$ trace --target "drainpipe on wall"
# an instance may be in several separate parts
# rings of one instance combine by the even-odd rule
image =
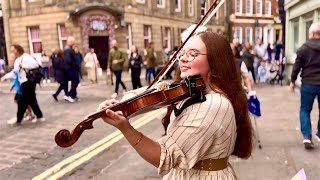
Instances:
[[[10,32],[9,21],[9,10],[8,12],[9,8],[9,1],[5,0],[3,1],[2,2],[3,19],[4,28],[5,42],[6,48],[9,66],[11,67],[13,66],[13,62],[10,62],[9,59],[10,50],[11,42]]]

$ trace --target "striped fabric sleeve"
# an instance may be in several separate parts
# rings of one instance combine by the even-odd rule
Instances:
[[[184,110],[182,114],[174,119],[168,131],[167,135],[158,140],[161,148],[160,164],[158,168],[158,173],[161,175],[165,175],[173,168],[185,169],[190,169],[209,152],[213,152],[215,150],[220,151],[214,155],[216,155],[216,159],[223,158],[223,152],[229,150],[223,150],[227,143],[222,143],[228,141],[230,141],[233,127],[234,115],[233,109],[231,103],[224,97],[218,94],[208,94],[205,102],[190,106]],[[221,143],[221,138],[223,142]]]

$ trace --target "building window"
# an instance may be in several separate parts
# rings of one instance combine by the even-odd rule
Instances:
[[[171,32],[169,27],[165,27],[165,31],[164,42],[165,47],[169,50],[171,49]]]
[[[312,18],[311,20],[307,20],[305,23],[306,28],[305,26],[306,30],[306,39],[310,38],[309,37],[309,29],[313,22]]]
[[[30,53],[32,54],[37,53],[41,53],[42,49],[42,43],[40,35],[40,30],[39,26],[35,26],[33,27],[29,27],[28,30],[29,45],[30,49]]]
[[[149,43],[150,41],[151,43],[151,26],[149,25],[144,25],[144,31],[143,29],[144,35],[144,44],[145,48],[147,48]]]
[[[270,1],[266,1],[265,4],[265,14],[271,16],[271,2]]]
[[[207,4],[206,0],[201,0],[201,17],[202,17],[206,14],[207,8]]]
[[[252,0],[246,0],[246,13],[250,15],[252,15],[253,7]]]
[[[256,14],[258,15],[262,15],[262,1],[260,0],[256,0]]]
[[[189,1],[188,6],[189,6],[188,10],[189,16],[194,16],[194,0],[187,0]]]
[[[58,24],[58,31],[59,45],[62,50],[65,46],[67,41],[66,29],[64,24]]]
[[[300,34],[299,29],[299,22],[293,22],[293,49],[295,53],[299,47],[299,32]]]
[[[126,36],[127,46],[128,50],[130,50],[132,46],[132,27],[130,23],[127,23],[126,26]]]
[[[237,14],[241,14],[242,12],[242,0],[236,0],[235,3],[235,13]]]
[[[260,27],[256,27],[255,30],[255,41],[258,39],[262,39],[262,28]]]
[[[246,27],[245,42],[252,42],[252,27]]]
[[[165,8],[165,0],[157,0],[157,7],[161,8]]]
[[[136,0],[136,2],[141,3],[143,3],[144,5],[145,1],[146,0]]]
[[[234,38],[238,38],[240,43],[242,43],[242,27],[235,27]]]
[[[181,0],[175,0],[175,11],[177,12],[181,12]]]

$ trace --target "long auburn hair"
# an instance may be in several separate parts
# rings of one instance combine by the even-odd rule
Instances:
[[[207,75],[207,79],[209,87],[214,91],[223,95],[229,99],[234,109],[235,116],[237,128],[237,136],[234,149],[232,154],[241,158],[247,158],[251,155],[253,147],[253,131],[251,121],[249,117],[247,103],[247,98],[241,84],[241,79],[239,74],[237,71],[234,57],[229,43],[226,38],[216,33],[210,31],[206,31],[198,34],[204,43],[207,49],[207,57],[211,72]],[[168,112],[162,121],[166,129],[169,123],[170,115],[172,111],[172,108],[168,108]],[[180,74],[179,71],[176,75],[176,80],[180,80]]]

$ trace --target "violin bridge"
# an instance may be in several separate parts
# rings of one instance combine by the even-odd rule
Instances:
[[[162,91],[170,89],[169,88],[169,84],[166,82],[161,82],[157,84],[157,91]]]

